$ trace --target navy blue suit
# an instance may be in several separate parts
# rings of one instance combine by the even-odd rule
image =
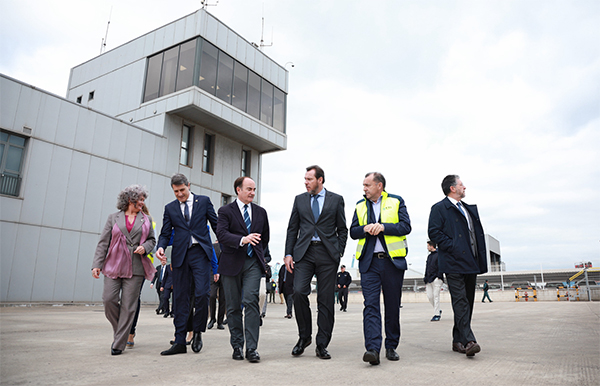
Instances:
[[[193,203],[189,225],[184,218],[179,200],[174,200],[165,206],[163,224],[157,248],[166,248],[173,233],[173,241],[171,259],[171,263],[173,270],[173,290],[174,300],[173,305],[175,332],[175,342],[185,346],[186,324],[190,308],[190,293],[191,281],[193,280],[195,288],[195,299],[194,332],[204,332],[206,327],[210,289],[210,283],[211,261],[213,254],[212,244],[207,226],[208,221],[215,230],[217,226],[217,217],[210,199],[205,196],[190,193],[193,197]],[[191,235],[198,243],[191,246]]]
[[[164,288],[162,294],[162,301],[164,313],[166,315],[172,314],[172,310],[170,306],[170,298],[173,291],[172,286],[173,288],[173,272],[170,265],[166,265],[162,268],[166,270],[165,271],[163,281],[160,285]]]
[[[462,206],[470,218],[473,230],[471,234],[466,218],[452,202],[446,198],[432,206],[429,219],[428,232],[430,239],[438,245],[438,265],[440,273],[445,273],[452,302],[454,316],[453,337],[453,342],[465,345],[469,342],[476,341],[471,325],[477,274],[487,272],[486,248],[484,234],[476,205],[469,205],[461,201]]]
[[[364,231],[364,226],[359,225],[357,214],[355,209],[350,230],[351,239],[359,239],[366,238],[359,262],[359,270],[361,274],[361,285],[364,299],[363,322],[363,328],[366,350],[380,351],[382,342],[380,300],[381,292],[383,292],[385,312],[385,349],[396,349],[399,343],[400,335],[400,310],[403,280],[407,268],[406,259],[402,257],[397,257],[392,260],[387,252],[384,235],[401,236],[408,235],[411,231],[410,219],[403,199],[395,195],[388,195],[400,200],[397,223],[383,223],[384,231],[378,235],[374,236]],[[365,198],[368,210],[367,215],[367,224],[378,223],[381,219],[375,219],[371,201]],[[378,237],[385,251],[385,257],[381,258],[374,256],[374,250]]]

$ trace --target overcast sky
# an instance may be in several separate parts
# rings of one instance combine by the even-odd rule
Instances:
[[[263,156],[261,203],[268,211],[271,224],[271,248],[275,261],[282,261],[285,232],[294,197],[304,191],[303,178],[307,165],[318,164],[325,169],[326,188],[344,196],[348,226],[356,203],[361,197],[364,173],[379,170],[388,180],[387,191],[404,197],[414,230],[408,237],[411,268],[423,273],[426,256],[427,225],[430,207],[444,197],[439,184],[446,174],[459,174],[467,188],[465,202],[478,205],[485,231],[500,241],[502,258],[508,271],[571,268],[578,261],[600,262],[600,1],[580,1],[343,1],[221,0],[207,10],[250,42],[260,42],[262,15],[265,19],[265,44],[274,43],[263,51],[290,70],[287,118],[288,150]],[[107,51],[201,8],[200,1],[132,1],[0,0],[0,72],[65,97],[70,68],[98,55],[110,14]],[[343,261],[349,267],[357,242],[350,240]]]

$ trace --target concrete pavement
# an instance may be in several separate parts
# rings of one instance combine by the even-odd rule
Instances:
[[[164,358],[158,354],[167,347],[173,333],[172,319],[156,315],[153,305],[142,306],[135,346],[119,356],[110,356],[112,331],[101,306],[56,306],[0,307],[0,385],[258,385],[389,385],[600,385],[600,302],[512,302],[476,303],[473,328],[483,351],[472,358],[451,351],[452,310],[449,303],[442,303],[443,315],[440,322],[430,322],[433,308],[427,303],[405,303],[401,313],[402,338],[398,351],[401,361],[391,362],[383,358],[380,366],[372,366],[363,362],[362,306],[355,296],[346,313],[337,312],[333,338],[329,348],[332,360],[320,360],[314,354],[314,342],[300,358],[289,355],[297,339],[296,321],[284,319],[285,305],[270,304],[261,334],[258,350],[262,359],[258,364],[232,360],[228,330],[209,329],[203,336],[204,348],[197,355],[188,348],[188,353]]]

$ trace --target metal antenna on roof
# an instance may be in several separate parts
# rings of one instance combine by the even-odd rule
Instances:
[[[268,47],[273,46],[273,28],[272,31],[271,43],[267,45],[265,44],[264,43],[264,4],[263,2],[263,7],[262,26],[261,36],[260,45],[259,45],[261,52],[263,49],[263,47]]]
[[[201,0],[202,8],[203,9],[204,9],[208,6],[217,6],[219,0],[216,0],[216,3],[214,4],[207,4],[209,3],[205,0]]]
[[[109,18],[106,31],[105,36],[102,40],[100,52],[100,54],[102,54],[106,47],[106,43],[108,34],[109,27],[110,25],[110,21],[112,13],[112,5],[111,8],[109,15]]]

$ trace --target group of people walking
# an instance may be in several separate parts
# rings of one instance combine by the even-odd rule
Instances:
[[[217,215],[209,198],[189,192],[190,184],[185,175],[177,174],[170,179],[176,199],[165,206],[162,227],[157,240],[148,215],[139,214],[148,193],[139,186],[128,187],[119,195],[118,213],[110,215],[100,238],[93,264],[93,277],[105,274],[103,298],[107,318],[113,326],[114,336],[111,353],[117,355],[123,352],[143,277],[151,281],[156,271],[145,254],[156,246],[156,257],[166,264],[165,250],[172,238],[171,266],[172,270],[175,337],[170,348],[162,351],[161,356],[186,353],[186,322],[190,313],[190,288],[194,291],[192,351],[199,352],[202,348],[202,333],[206,331],[211,283],[220,281],[223,285],[233,359],[259,362],[258,344],[261,321],[259,302],[260,283],[270,271],[265,260],[270,236],[267,210],[254,203],[256,184],[250,177],[240,177],[233,182],[237,200],[220,208]],[[382,345],[388,360],[399,361],[397,350],[400,337],[400,305],[408,248],[406,237],[411,231],[410,219],[403,198],[385,191],[386,180],[380,172],[367,173],[363,182],[364,197],[356,203],[350,229],[346,225],[344,198],[324,188],[325,174],[321,167],[313,165],[306,168],[304,179],[306,191],[295,198],[287,228],[284,263],[279,274],[279,288],[287,303],[286,317],[291,319],[293,306],[298,330],[298,340],[290,354],[300,356],[313,341],[313,316],[309,300],[313,275],[317,281],[317,332],[315,336],[315,355],[321,359],[330,359],[329,346],[334,325],[335,291],[339,293],[340,311],[346,311],[348,287],[352,281],[344,266],[339,274],[337,270],[349,236],[359,242],[356,250],[364,299],[363,328],[365,345],[364,362],[379,365]],[[487,271],[483,233],[476,206],[463,203],[465,187],[457,175],[449,175],[441,182],[446,198],[432,207],[429,222],[429,239],[439,246],[438,263],[440,272],[445,273],[452,299],[454,318],[452,349],[470,356],[481,351],[470,328],[476,275]],[[216,232],[221,251],[217,269],[210,271],[213,249],[208,228],[209,223]],[[385,310],[382,324],[380,297],[382,293]]]

